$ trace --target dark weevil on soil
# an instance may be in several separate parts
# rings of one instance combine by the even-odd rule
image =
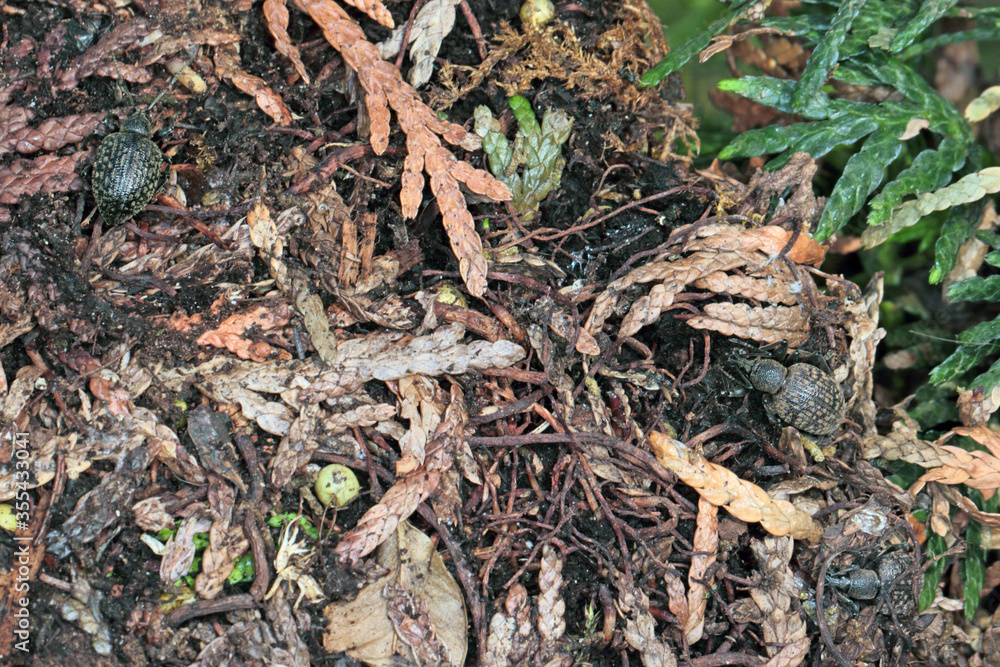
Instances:
[[[157,96],[146,110],[135,112],[123,123],[119,131],[105,137],[98,147],[91,177],[94,196],[99,210],[109,225],[116,225],[131,218],[146,208],[163,184],[162,166],[167,160],[159,148],[151,139],[152,127],[148,112],[174,84],[178,74],[171,81]]]
[[[774,359],[736,356],[733,362],[746,373],[748,381],[756,389],[768,395],[769,408],[776,417],[802,431],[818,436],[830,436],[839,428],[845,417],[846,408],[843,393],[837,383],[828,373],[813,365],[805,363],[794,363],[787,366]]]

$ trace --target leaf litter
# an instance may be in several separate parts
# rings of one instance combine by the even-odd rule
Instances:
[[[883,429],[872,397],[881,283],[860,287],[818,270],[827,250],[807,235],[824,210],[809,186],[816,164],[797,154],[780,170],[737,180],[717,164],[698,172],[673,148],[699,142],[677,84],[648,90],[634,77],[667,53],[659,24],[643,1],[568,4],[537,25],[521,25],[521,2],[380,3],[374,0],[243,3],[199,13],[174,0],[154,16],[90,14],[75,4],[14,9],[5,27],[0,102],[0,320],[3,437],[31,454],[23,466],[12,448],[0,452],[0,501],[30,496],[33,509],[14,537],[31,537],[32,614],[62,633],[35,651],[42,665],[84,648],[126,664],[307,664],[349,656],[368,664],[621,664],[621,658],[664,666],[705,657],[715,663],[797,665],[822,657],[873,664],[940,636],[952,600],[937,599],[919,624],[912,605],[923,567],[912,527],[913,502],[867,461],[878,457],[916,462],[937,502],[932,521],[946,531],[948,486],[996,490],[999,448],[981,422],[988,397],[968,397],[967,423],[928,443],[900,408]],[[191,70],[152,115],[171,163],[165,193],[132,223],[101,231],[90,216],[85,171],[98,129],[121,117],[118,78],[144,104],[183,66]],[[760,393],[740,391],[734,358],[767,343],[786,343],[790,359],[822,364],[848,396],[848,419],[820,443],[775,421]],[[850,599],[826,582],[879,569],[883,551],[901,552],[913,562],[874,599]],[[309,491],[324,462],[355,468],[364,493],[348,508],[324,508]],[[9,604],[15,591],[12,537],[0,539],[0,597]],[[14,626],[0,620],[0,654],[13,656]],[[947,442],[970,437],[989,451],[970,453]],[[962,507],[984,525],[1000,525],[996,513]]]

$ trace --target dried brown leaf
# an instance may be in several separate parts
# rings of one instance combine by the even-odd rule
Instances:
[[[440,473],[436,471],[422,471],[398,481],[388,490],[378,504],[369,509],[359,521],[355,528],[343,537],[334,552],[343,560],[349,560],[355,563],[391,536],[401,522],[415,511],[420,502],[426,499],[436,487],[440,478]]]
[[[265,0],[262,9],[265,21],[275,41],[276,48],[291,61],[297,72],[306,85],[310,84],[310,79],[300,56],[298,48],[291,43],[287,30],[289,22],[289,15],[286,5],[286,0]]]
[[[449,402],[443,417],[436,427],[432,439],[426,444],[423,465],[399,480],[388,490],[379,503],[368,510],[355,527],[342,538],[335,551],[341,559],[356,562],[369,553],[390,536],[400,522],[410,516],[416,509],[417,505],[429,496],[438,486],[442,472],[450,468],[465,436],[465,429],[468,419],[461,390],[456,383],[451,389]]]
[[[773,498],[759,486],[741,479],[727,469],[709,461],[680,442],[654,430],[647,438],[650,446],[661,465],[678,475],[680,479],[693,488],[705,499],[714,505],[726,508],[734,516],[746,522],[760,523],[771,534],[779,536],[790,535],[797,539],[805,539],[815,542],[821,537],[821,528],[811,517],[787,501]]]
[[[91,114],[80,114],[46,119],[36,128],[32,128],[21,122],[10,122],[0,123],[0,156],[13,150],[25,155],[42,150],[55,151],[68,144],[79,142],[102,126],[105,114],[93,113]]]
[[[560,594],[564,582],[562,577],[563,559],[558,551],[547,543],[542,549],[538,579],[540,592],[538,599],[538,630],[542,640],[542,652],[553,651],[556,644],[562,637],[566,629],[565,616],[565,602]]]
[[[960,393],[957,403],[960,419],[965,426],[983,426],[989,421],[991,416],[1000,408],[1000,387],[994,386],[988,395],[984,387],[978,386]]]
[[[228,349],[242,359],[248,359],[259,362],[263,362],[275,356],[288,358],[288,353],[282,350],[277,350],[265,342],[248,337],[249,332],[273,331],[282,328],[291,321],[291,310],[286,303],[277,302],[270,305],[261,305],[246,313],[234,314],[225,319],[217,328],[202,333],[196,340],[196,344]]]
[[[750,588],[750,596],[761,611],[763,618],[761,625],[770,660],[767,664],[772,667],[800,665],[808,654],[810,643],[807,633],[806,615],[801,606],[791,602],[793,597],[797,598],[801,587],[796,581],[790,565],[794,544],[791,538],[784,537],[768,537],[762,540],[752,540],[751,545],[766,585]]]
[[[376,46],[366,40],[360,28],[332,0],[296,0],[298,6],[308,13],[321,27],[328,42],[343,55],[346,63],[354,70],[365,93],[365,103],[370,120],[371,145],[377,155],[387,149],[389,133],[389,108],[395,110],[401,127],[407,138],[408,157],[405,161],[401,199],[405,218],[416,216],[424,179],[419,175],[421,166],[431,178],[431,188],[437,200],[452,247],[459,261],[461,275],[472,295],[483,296],[486,284],[486,262],[482,254],[482,244],[458,183],[463,182],[477,194],[484,194],[497,201],[508,201],[511,197],[509,189],[490,174],[459,161],[440,143],[439,137],[470,150],[477,150],[481,144],[479,137],[456,124],[444,121],[422,102],[414,89],[403,81],[398,70],[380,58]]]
[[[330,603],[323,611],[328,623],[323,639],[323,646],[328,651],[346,651],[349,655],[370,665],[386,666],[398,664],[400,658],[412,662],[419,654],[431,659],[430,664],[459,666],[465,663],[468,637],[466,614],[461,590],[448,571],[430,539],[407,522],[403,522],[378,551],[378,564],[389,571],[385,576],[363,587],[354,601]]]
[[[429,0],[419,11],[409,27],[409,41],[410,57],[413,63],[409,76],[410,83],[415,89],[429,81],[433,72],[434,63],[444,38],[453,30],[456,16],[454,7],[462,0]],[[401,26],[386,40],[378,44],[380,56],[384,59],[395,57],[403,46],[402,42],[407,26]]]
[[[410,427],[400,441],[400,458],[396,464],[396,476],[406,476],[424,465],[426,456],[426,446],[439,425],[447,405],[448,396],[433,379],[423,376],[409,376],[398,381],[398,390],[400,398],[400,417],[409,421]]]
[[[901,460],[928,468],[941,467],[943,458],[947,456],[936,443],[919,439],[919,434],[921,430],[917,422],[910,417],[902,405],[891,408],[895,415],[890,432],[885,437],[877,433],[865,438],[862,453],[863,459],[883,458],[887,460]]]
[[[132,508],[135,518],[136,525],[144,531],[157,532],[166,528],[174,528],[174,519],[166,510],[166,506],[161,496],[155,496],[136,503]]]
[[[148,19],[141,17],[135,17],[112,28],[95,44],[87,49],[82,55],[74,59],[63,73],[59,82],[54,86],[55,90],[68,90],[76,87],[79,81],[92,75],[101,67],[109,67],[114,70],[114,66],[108,62],[109,57],[124,53],[128,47],[132,46],[146,37],[153,31],[153,26]],[[126,63],[117,63],[121,72],[130,71],[134,82],[145,83],[151,80],[151,75],[143,70],[138,70]],[[104,75],[117,78],[117,72],[105,72]],[[144,72],[144,76],[136,76],[140,71]]]
[[[664,585],[668,600],[668,608],[676,618],[679,627],[686,627],[689,616],[688,603],[683,579],[679,574],[673,571],[668,571],[664,573]]]
[[[205,395],[219,402],[240,405],[244,416],[256,422],[267,432],[282,436],[286,434],[301,403],[316,402],[359,392],[368,380],[390,381],[417,374],[436,376],[445,374],[460,375],[471,369],[507,368],[524,357],[524,349],[508,341],[460,343],[465,329],[457,324],[438,328],[432,335],[405,338],[401,333],[377,334],[341,343],[339,363],[331,366],[314,357],[303,360],[280,361],[263,364],[252,362],[236,362],[231,358],[219,356],[199,365],[160,369],[156,377],[172,391],[182,391],[194,385]],[[262,394],[280,394],[288,404],[266,399]],[[289,405],[296,405],[296,412],[290,410]]]
[[[198,513],[183,520],[176,533],[168,540],[159,570],[161,579],[166,585],[171,585],[178,581],[190,571],[195,555],[194,534],[207,532],[212,522],[208,517]]]
[[[288,435],[282,439],[271,463],[271,484],[278,489],[283,489],[298,469],[308,463],[319,444],[319,435],[322,431],[322,408],[316,404],[307,404],[302,407],[299,416],[290,427]]]
[[[778,256],[793,236],[793,232],[777,226],[771,225],[748,229],[741,226],[727,223],[717,223],[696,228],[691,239],[684,246],[685,250],[699,250],[703,249],[757,251],[765,253],[767,259]],[[819,266],[825,258],[825,248],[806,234],[799,234],[794,243],[784,255],[796,264]]]
[[[688,617],[683,626],[687,643],[692,645],[701,639],[703,634],[706,608],[709,596],[708,589],[711,584],[712,578],[703,583],[710,568],[716,562],[718,545],[718,508],[703,497],[699,497],[696,527],[693,543],[694,550],[688,575],[688,588],[687,601]]]
[[[929,470],[916,482],[912,490],[916,494],[928,481],[951,485],[963,484],[981,491],[988,496],[1000,488],[1000,459],[992,454],[976,450],[969,452],[959,447],[945,445],[940,447],[943,453],[942,466]]]
[[[246,72],[239,67],[240,62],[238,44],[223,44],[216,48],[214,59],[217,77],[228,79],[238,89],[254,97],[258,107],[280,125],[290,125],[292,121],[292,114],[279,95],[261,79]]]
[[[343,0],[348,4],[367,14],[371,18],[387,28],[394,29],[394,22],[390,14],[381,1],[382,0]]]
[[[675,298],[687,284],[717,271],[724,271],[743,266],[755,260],[752,255],[738,252],[721,252],[711,250],[699,252],[676,260],[656,260],[634,269],[624,276],[610,283],[605,291],[599,294],[586,324],[587,330],[595,336],[599,333],[605,321],[612,313],[622,293],[633,285],[655,282],[648,295],[637,299],[624,319],[620,328],[620,336],[631,336],[644,326],[657,321],[663,310],[673,304]]]
[[[82,546],[98,539],[104,530],[117,522],[122,516],[121,509],[131,504],[135,493],[141,484],[144,471],[152,461],[152,457],[145,447],[138,447],[127,452],[123,457],[119,468],[105,475],[98,486],[84,494],[78,501],[71,516],[63,524],[62,531],[72,547],[78,551]]]
[[[0,204],[16,204],[23,197],[39,193],[74,192],[84,189],[84,183],[78,172],[79,163],[90,156],[90,151],[81,151],[65,156],[50,154],[44,155],[31,160],[23,159],[15,160],[8,165],[0,167]]]
[[[221,593],[225,582],[235,565],[234,561],[247,551],[249,544],[240,525],[228,527],[224,530],[215,530],[214,523],[210,533],[210,544],[202,554],[201,571],[195,581],[195,590],[203,599],[213,599]]]
[[[625,619],[624,639],[629,645],[640,653],[643,664],[647,666],[676,667],[677,660],[669,644],[661,639],[655,629],[656,623],[649,609],[649,600],[647,595],[628,581],[619,573],[615,573],[615,582],[618,589],[618,597],[616,606],[620,616]]]
[[[808,317],[801,308],[790,308],[782,306],[755,307],[742,303],[711,303],[704,306],[705,316],[698,316],[688,320],[688,324],[697,329],[714,330],[728,336],[734,336],[765,343],[774,343],[786,340],[791,348],[798,347],[808,339],[810,328]]]
[[[722,272],[715,272],[693,282],[694,287],[711,291],[718,294],[725,294],[792,306],[798,303],[798,296],[789,291],[787,283],[774,280],[773,275],[763,279],[744,275],[733,275]]]

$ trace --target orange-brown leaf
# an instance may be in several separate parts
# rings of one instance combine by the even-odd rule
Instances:
[[[279,52],[289,58],[299,75],[307,85],[311,82],[300,56],[298,48],[291,43],[287,30],[289,22],[289,15],[286,5],[286,0],[265,0],[263,6],[263,15],[270,31],[275,40],[275,45]]]
[[[395,27],[393,19],[388,11],[380,0],[345,0],[346,3],[356,8],[365,13],[371,18],[386,27],[391,29]]]

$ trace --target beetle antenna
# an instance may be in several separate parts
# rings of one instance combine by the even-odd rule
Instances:
[[[184,68],[189,65],[185,62],[176,72],[170,82],[154,99],[147,108],[147,111],[153,108],[160,100],[173,86],[175,84]]]

